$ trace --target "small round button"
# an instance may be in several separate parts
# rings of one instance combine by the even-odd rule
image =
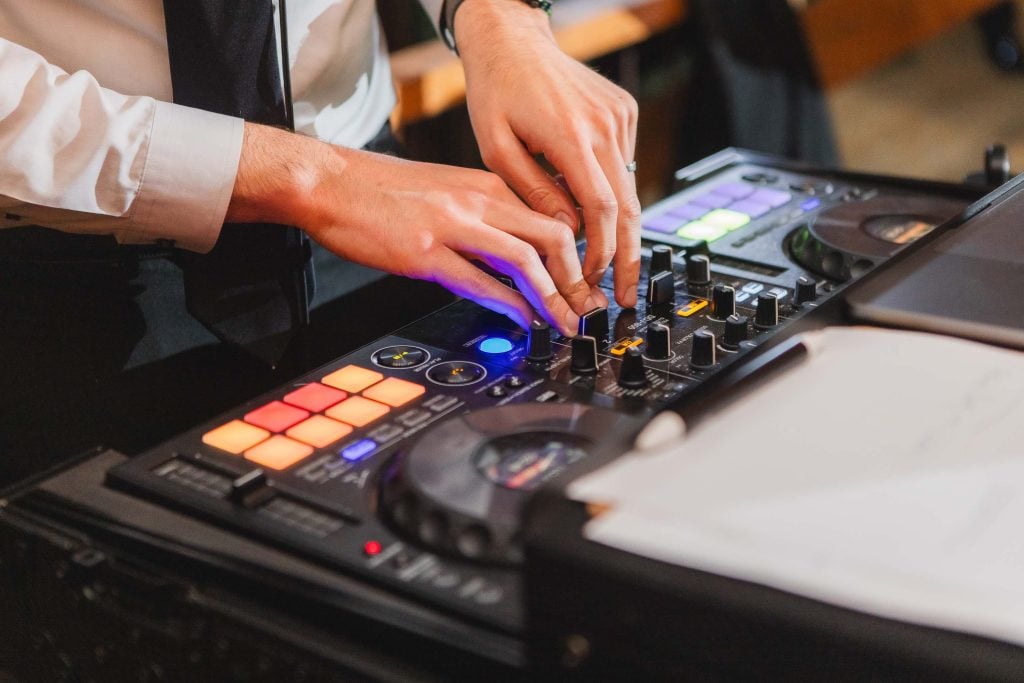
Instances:
[[[514,389],[522,387],[525,383],[524,380],[517,376],[514,375],[507,378],[505,382],[506,387]]]
[[[507,394],[506,390],[500,385],[496,385],[487,389],[487,395],[494,398],[500,398],[506,396]]]
[[[426,362],[429,358],[428,352],[422,348],[406,345],[398,345],[383,348],[375,352],[372,357],[372,361],[379,366],[394,369],[409,369],[417,367]]]
[[[473,384],[483,379],[487,375],[484,367],[475,363],[464,361],[449,361],[435,365],[426,371],[426,375],[429,380],[438,384],[453,386],[463,386]]]
[[[496,355],[505,354],[511,351],[514,347],[513,343],[509,340],[501,337],[490,337],[479,342],[478,349],[482,352],[491,355]]]

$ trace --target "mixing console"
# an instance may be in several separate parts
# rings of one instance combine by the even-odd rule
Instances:
[[[732,157],[719,157],[683,173],[689,186],[644,212],[643,298],[634,310],[611,304],[584,314],[576,337],[566,339],[541,323],[527,331],[467,301],[457,302],[110,471],[108,482],[315,559],[336,569],[488,627],[514,633],[521,626],[519,520],[524,501],[535,487],[627,450],[636,433],[656,410],[685,404],[688,394],[710,379],[728,371],[843,291],[845,284],[964,207],[967,202],[909,187],[841,176],[823,177]]]

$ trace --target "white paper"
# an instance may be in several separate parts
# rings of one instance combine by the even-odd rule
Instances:
[[[1024,354],[945,337],[865,328],[833,328],[806,339],[812,355],[754,393],[743,396],[693,428],[669,448],[628,455],[572,485],[569,493],[577,499],[612,504],[612,510],[588,524],[585,534],[593,540],[653,558],[760,583],[859,610],[908,621],[987,635],[1024,644]]]

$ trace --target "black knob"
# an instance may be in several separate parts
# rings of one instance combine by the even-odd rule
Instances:
[[[703,254],[698,254],[687,258],[687,279],[688,283],[696,285],[704,285],[709,283],[711,278],[710,271],[710,261],[709,257]]]
[[[618,380],[618,384],[625,389],[635,389],[644,387],[647,383],[645,365],[641,351],[635,347],[630,347],[626,352],[622,359]]]
[[[671,354],[671,339],[670,330],[668,326],[662,323],[654,323],[649,326],[647,331],[648,337],[646,347],[646,357],[653,360],[666,360],[670,358]]]
[[[724,348],[734,350],[738,348],[741,342],[746,341],[749,336],[748,324],[749,320],[746,316],[736,315],[734,314],[726,319],[724,338],[722,344]]]
[[[651,277],[663,272],[673,273],[673,252],[670,246],[664,245],[654,245],[651,251],[651,257],[649,265],[649,276]]]
[[[709,330],[703,329],[695,332],[692,337],[691,357],[690,361],[693,368],[703,369],[712,367],[716,361],[716,342],[715,335]]]
[[[715,319],[724,320],[730,316],[735,314],[735,289],[730,286],[719,284],[714,287],[712,294],[712,312]]]
[[[674,303],[675,296],[674,278],[672,272],[661,272],[651,277],[648,283],[647,301],[651,305],[655,305],[670,304]]]
[[[593,337],[599,341],[603,341],[607,339],[609,331],[609,316],[608,309],[603,307],[597,307],[585,313],[580,317],[578,327],[578,334]]]
[[[988,185],[994,187],[1001,185],[1009,181],[1012,175],[1010,165],[1010,160],[1006,147],[1001,144],[995,144],[986,148],[985,157],[985,178]]]
[[[551,328],[548,323],[541,321],[535,321],[531,323],[529,332],[527,353],[526,357],[528,361],[543,362],[549,360],[552,356]]]
[[[779,306],[778,297],[774,294],[767,293],[758,295],[754,325],[763,329],[772,327],[778,324],[779,320]]]
[[[587,375],[597,373],[598,367],[597,344],[595,338],[588,336],[578,336],[572,339],[571,346],[571,371],[576,374],[582,374]]]
[[[796,280],[796,284],[794,296],[794,301],[796,305],[801,305],[805,303],[812,302],[817,299],[817,284],[814,279],[806,276],[801,276]]]

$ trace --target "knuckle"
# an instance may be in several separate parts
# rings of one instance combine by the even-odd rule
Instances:
[[[483,182],[483,188],[490,196],[498,195],[506,191],[507,191],[507,186],[500,176],[492,173],[487,173]]]
[[[571,229],[567,226],[557,221],[553,221],[549,226],[550,238],[550,242],[553,248],[558,251],[571,252],[575,253],[575,237]]]
[[[591,204],[593,211],[602,218],[613,218],[617,216],[619,209],[619,205],[617,200],[613,195],[607,194],[600,194],[595,196]]]
[[[556,291],[554,291],[542,297],[542,303],[545,309],[557,313],[565,312],[562,310],[568,307],[560,293]]]
[[[521,272],[525,271],[532,266],[536,253],[532,247],[522,241],[507,249],[507,257],[511,265]]]
[[[639,220],[641,216],[642,210],[639,200],[636,196],[631,196],[623,202],[619,208],[619,214],[621,218],[631,223]]]
[[[611,246],[604,246],[598,250],[596,255],[599,263],[604,267],[608,265],[612,260],[615,254],[615,248]]]
[[[415,253],[422,256],[432,255],[436,252],[438,245],[438,240],[436,236],[432,231],[426,229],[422,229],[414,232],[410,237],[410,246]]]

